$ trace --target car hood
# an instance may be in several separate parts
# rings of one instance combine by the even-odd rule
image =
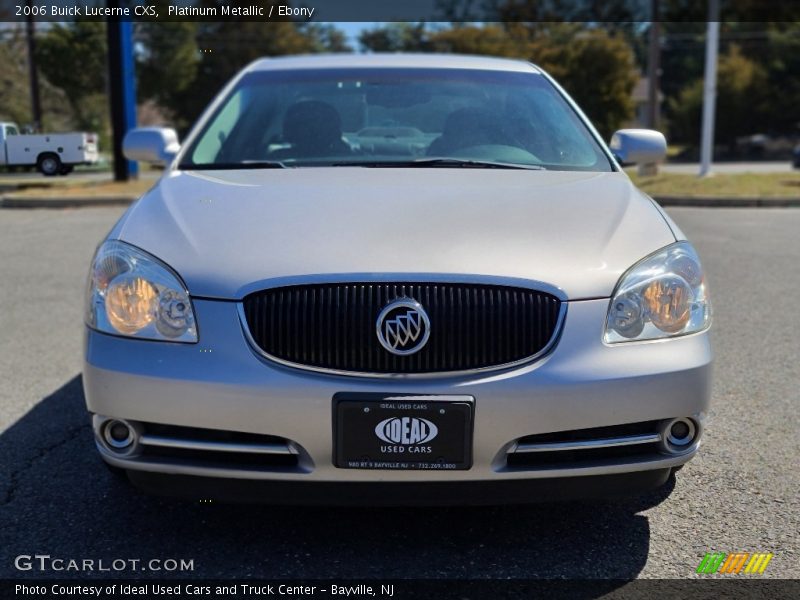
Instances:
[[[655,205],[636,189],[625,174],[518,170],[330,167],[263,170],[168,172],[121,220],[109,236],[134,244],[166,262],[182,276],[192,296],[237,299],[252,291],[300,276],[314,276],[319,280],[361,280],[384,276],[432,275],[426,279],[474,276],[510,278],[537,282],[568,300],[609,296],[622,273],[641,258],[676,239]]]

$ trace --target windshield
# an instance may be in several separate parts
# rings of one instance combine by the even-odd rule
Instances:
[[[244,76],[210,118],[183,155],[179,169],[218,169],[329,166],[402,166],[447,167],[458,166],[600,171],[614,170],[609,159],[560,93],[539,73],[453,69],[415,69],[361,68],[255,72]]]

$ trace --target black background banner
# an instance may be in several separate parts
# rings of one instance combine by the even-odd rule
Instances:
[[[153,579],[137,580],[87,578],[66,580],[38,579],[0,580],[0,596],[3,600],[29,598],[66,599],[90,598],[111,599],[136,598],[169,598],[175,600],[219,599],[228,598],[241,600],[292,599],[408,600],[413,599],[449,600],[508,599],[586,600],[602,598],[612,600],[671,600],[752,599],[787,600],[800,598],[800,580],[763,579],[746,576],[710,577],[706,578],[679,580],[487,580],[294,580],[157,580]]]
[[[653,20],[651,0],[612,0],[601,2],[593,0],[273,0],[0,0],[0,21],[22,22],[30,15],[37,21],[67,21],[77,18],[100,21],[109,15],[99,9],[121,9],[126,15],[115,15],[138,21],[201,21],[214,22],[231,20],[260,21],[296,20],[303,22],[528,22],[645,22]],[[720,0],[720,19],[725,22],[734,12],[739,22],[775,22],[800,20],[800,0],[767,1],[735,0]],[[707,2],[682,2],[679,8],[670,9],[669,3],[663,3],[655,20],[690,22],[703,22],[707,16]]]

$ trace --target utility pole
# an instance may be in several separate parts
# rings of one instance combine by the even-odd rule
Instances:
[[[33,126],[37,132],[41,131],[42,121],[42,115],[38,75],[35,54],[35,22],[31,13],[26,18],[26,34],[29,74],[30,91],[31,101],[31,110]],[[30,9],[34,0],[27,0],[27,5]]]
[[[709,0],[708,21],[707,28],[704,83],[704,96],[702,118],[701,159],[699,174],[700,177],[709,175],[713,156],[715,109],[720,24],[719,19],[719,0]]]
[[[132,25],[132,21],[116,18],[109,18],[107,22],[108,68],[113,145],[114,180],[125,181],[138,175],[138,164],[126,159],[122,151],[124,135],[136,125],[136,101]],[[109,0],[108,7],[121,6],[119,0]]]
[[[651,21],[649,33],[648,76],[648,127],[652,129],[657,130],[659,126],[659,111],[660,43],[660,30],[661,30],[659,10],[659,0],[651,0]]]
[[[659,0],[651,0],[651,8],[648,51],[648,96],[647,125],[650,129],[657,130],[659,126],[659,82],[660,60],[660,41]],[[639,176],[654,176],[658,174],[658,163],[644,163],[638,165],[637,169]]]

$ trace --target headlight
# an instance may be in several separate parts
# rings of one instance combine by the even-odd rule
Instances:
[[[657,339],[689,334],[704,330],[710,325],[710,308],[702,270],[699,259],[693,247],[687,242],[678,242],[647,257],[635,265],[620,279],[610,302],[603,341],[610,343]]]
[[[189,293],[177,274],[161,261],[139,249],[120,241],[107,241],[99,247],[93,260],[88,282],[86,319],[89,326],[103,332],[145,339],[185,342],[197,342],[197,330]]]

